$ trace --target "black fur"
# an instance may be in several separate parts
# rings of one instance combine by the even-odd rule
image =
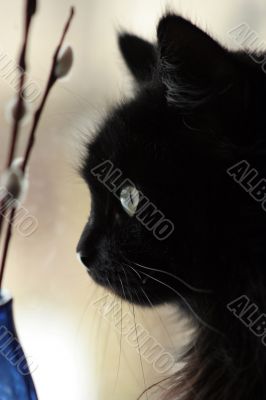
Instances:
[[[83,260],[96,282],[112,290],[128,301],[149,306],[145,292],[153,304],[178,302],[195,320],[198,326],[197,339],[186,356],[186,367],[172,378],[168,399],[197,400],[266,400],[266,349],[258,338],[228,310],[227,304],[241,295],[247,295],[259,308],[259,312],[266,313],[266,249],[266,215],[261,206],[228,175],[227,169],[244,158],[259,171],[261,178],[266,178],[266,124],[265,120],[266,102],[266,77],[259,66],[245,54],[229,52],[206,34],[185,19],[174,15],[168,15],[161,19],[158,28],[158,42],[155,46],[131,35],[120,36],[120,48],[128,65],[138,84],[135,99],[116,108],[104,122],[97,136],[88,146],[88,152],[82,167],[82,175],[90,188],[92,199],[92,210],[78,247]],[[120,202],[92,175],[91,169],[108,159],[174,223],[175,231],[167,240],[159,241],[135,218],[130,218],[122,208]]]

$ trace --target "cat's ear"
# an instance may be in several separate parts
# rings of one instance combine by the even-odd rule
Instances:
[[[159,72],[163,83],[166,89],[168,102],[178,104],[182,107],[184,104],[194,106],[203,101],[213,92],[221,90],[226,90],[226,85],[230,84],[234,69],[230,57],[229,53],[207,34],[190,22],[181,17],[170,14],[160,20],[157,31],[159,50]]]
[[[124,33],[119,35],[119,47],[127,66],[137,81],[140,83],[150,80],[152,78],[153,70],[156,64],[156,53],[154,45],[143,39],[131,34]]]

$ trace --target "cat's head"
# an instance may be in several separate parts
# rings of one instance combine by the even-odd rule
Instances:
[[[119,37],[120,49],[128,67],[136,81],[136,94],[134,99],[116,108],[103,123],[98,133],[88,146],[88,151],[82,167],[82,175],[89,187],[92,199],[90,215],[77,249],[82,262],[96,282],[111,289],[123,298],[139,304],[161,303],[177,297],[177,290],[189,290],[189,286],[209,286],[205,279],[217,242],[222,240],[217,231],[217,226],[228,219],[224,186],[227,181],[226,169],[231,163],[236,143],[249,140],[244,118],[240,118],[248,106],[246,100],[248,82],[245,61],[227,51],[205,33],[183,18],[173,15],[167,15],[160,21],[157,32],[158,42],[154,45],[127,33]],[[202,260],[207,261],[205,274]],[[224,205],[220,206],[222,196]]]

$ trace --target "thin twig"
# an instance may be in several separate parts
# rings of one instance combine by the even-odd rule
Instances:
[[[5,240],[4,242],[3,251],[1,262],[0,273],[0,294],[1,292],[1,291],[3,279],[5,268],[7,256],[12,235],[12,224],[14,220],[16,211],[16,208],[12,208],[12,209],[10,212],[8,219],[8,223]]]
[[[36,10],[36,0],[27,0],[25,8],[24,29],[24,37],[18,63],[20,72],[20,80],[18,93],[17,98],[15,105],[15,110],[13,122],[12,127],[11,136],[8,154],[8,157],[6,165],[6,170],[10,167],[14,158],[18,141],[18,135],[20,126],[21,118],[20,118],[23,108],[24,103],[23,94],[23,88],[24,86],[27,67],[26,60],[26,55],[28,47],[28,43],[30,28],[33,16]],[[5,198],[0,201],[0,238],[1,235],[5,213],[5,208],[6,200]]]
[[[56,64],[58,60],[58,56],[63,44],[66,35],[69,29],[72,19],[74,15],[74,7],[71,7],[70,15],[64,28],[62,36],[54,54],[51,69],[47,83],[40,106],[35,113],[32,125],[30,132],[28,143],[26,149],[22,167],[23,174],[24,173],[29,161],[35,140],[35,136],[37,127],[44,108],[49,94],[53,86],[57,79],[55,72]],[[16,214],[16,207],[13,207],[9,215],[7,230],[3,250],[3,255],[1,260],[0,269],[0,291],[1,291],[3,280],[6,262],[9,248],[12,237],[12,224],[15,218]]]
[[[71,7],[70,15],[63,32],[61,39],[53,57],[53,61],[50,74],[48,80],[44,94],[40,105],[34,116],[33,124],[31,130],[29,139],[25,154],[22,169],[24,173],[28,162],[34,143],[35,139],[35,135],[41,115],[47,100],[49,94],[53,86],[57,79],[55,74],[55,70],[56,64],[58,60],[58,55],[62,47],[64,40],[69,28],[71,22],[74,15],[74,7]]]
[[[19,60],[19,68],[21,73],[20,78],[20,82],[17,101],[15,105],[16,109],[15,112],[15,116],[13,124],[9,153],[7,163],[7,168],[9,168],[13,160],[16,151],[17,141],[17,137],[19,130],[21,120],[20,118],[24,101],[23,96],[23,89],[25,81],[25,76],[27,69],[26,58],[26,54],[28,46],[28,42],[31,22],[33,14],[31,11],[31,6],[32,2],[31,0],[27,0],[25,15],[24,39]]]

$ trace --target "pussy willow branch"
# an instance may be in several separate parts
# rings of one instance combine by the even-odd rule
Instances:
[[[57,79],[55,72],[57,60],[65,38],[74,15],[74,9],[72,6],[70,13],[70,15],[65,27],[60,41],[58,45],[54,54],[53,59],[51,70],[46,87],[41,103],[39,107],[34,116],[33,124],[31,130],[29,139],[25,154],[22,169],[24,173],[29,160],[30,155],[34,144],[36,130],[43,110],[47,100],[49,94],[53,86]]]
[[[11,164],[15,154],[17,143],[17,137],[19,130],[21,118],[19,117],[21,114],[24,102],[23,95],[23,89],[27,67],[26,62],[26,53],[28,45],[28,41],[30,29],[32,18],[36,9],[36,1],[27,0],[25,14],[25,24],[24,41],[22,46],[21,53],[19,59],[19,66],[21,74],[20,77],[20,83],[16,107],[15,112],[15,116],[13,125],[13,129],[11,137],[11,141],[8,159],[7,164],[7,169]]]
[[[70,11],[70,15],[65,26],[62,36],[54,54],[51,69],[44,93],[39,107],[36,111],[34,115],[32,126],[30,132],[29,138],[25,153],[22,167],[22,171],[24,172],[28,164],[35,140],[36,132],[41,116],[50,92],[56,81],[57,77],[55,71],[59,53],[60,53],[65,37],[69,29],[72,20],[74,15],[74,8],[72,7]],[[9,215],[8,220],[8,225],[5,239],[3,249],[3,253],[0,266],[0,291],[2,286],[5,268],[8,252],[10,244],[12,237],[12,222],[14,221],[16,213],[16,209],[17,208],[13,207]],[[16,119],[18,116],[16,114]]]
[[[33,15],[35,14],[37,5],[36,0],[27,0],[25,8],[24,29],[24,36],[21,50],[18,63],[20,72],[20,77],[19,88],[17,98],[15,105],[15,116],[13,120],[10,142],[6,167],[8,169],[13,161],[16,151],[18,135],[21,121],[20,116],[22,112],[24,103],[23,94],[23,88],[25,81],[25,76],[27,68],[26,61],[26,54],[28,46],[28,42],[31,24]],[[5,199],[2,199],[0,203],[0,209],[3,210],[0,214],[0,238],[2,230],[5,211]]]

